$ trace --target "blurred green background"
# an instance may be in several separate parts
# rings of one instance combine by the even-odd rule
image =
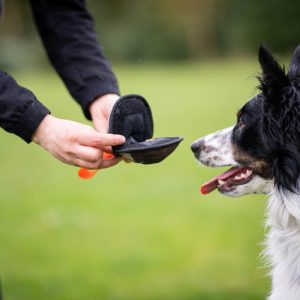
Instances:
[[[181,136],[185,139],[176,152],[161,164],[147,166],[122,163],[111,169],[101,171],[90,181],[82,181],[76,176],[77,169],[58,162],[34,144],[28,145],[14,136],[1,131],[0,163],[1,167],[0,220],[0,272],[5,298],[9,300],[28,299],[99,299],[130,300],[263,299],[270,288],[270,282],[260,257],[264,235],[264,219],[265,197],[261,195],[233,199],[222,196],[215,192],[204,197],[197,192],[202,183],[223,170],[210,169],[198,166],[190,150],[190,143],[199,137],[234,123],[236,113],[246,100],[256,93],[256,76],[259,71],[256,55],[257,47],[264,41],[282,58],[287,57],[298,43],[300,32],[298,21],[299,1],[258,1],[226,0],[198,1],[194,0],[154,1],[89,0],[88,4],[95,18],[97,32],[118,77],[122,93],[141,93],[151,103],[155,125],[155,136]],[[60,80],[48,63],[31,19],[27,1],[6,0],[6,15],[0,26],[0,69],[11,72],[20,84],[34,91],[38,98],[58,117],[89,123],[84,119],[80,109],[71,98]]]

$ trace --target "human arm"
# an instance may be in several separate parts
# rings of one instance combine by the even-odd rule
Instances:
[[[85,6],[85,1],[81,0],[31,0],[32,9],[36,24],[50,60],[67,87],[72,96],[80,105],[87,119],[92,119],[96,130],[105,135],[107,131],[109,115],[112,107],[119,97],[119,91],[116,78],[113,73],[110,65],[108,61],[104,56],[103,52],[96,38],[92,19]],[[111,151],[111,146],[103,146],[100,150]]]
[[[72,96],[80,105],[87,119],[91,119],[90,106],[96,99],[107,94],[119,94],[118,84],[115,76],[108,61],[105,57],[101,48],[97,40],[92,18],[88,12],[84,0],[30,0],[36,24],[50,60],[67,87]]]
[[[40,102],[31,91],[21,86],[8,74],[0,71],[0,126],[7,131],[17,135],[29,144],[32,140],[41,146],[58,159],[66,163],[87,168],[103,168],[111,166],[117,163],[120,159],[110,159],[102,162],[102,148],[108,145],[115,145],[124,143],[124,137],[116,135],[111,135],[101,134],[89,126],[71,121],[56,118],[50,115],[50,111]]]
[[[32,92],[18,84],[12,76],[4,72],[0,71],[0,127],[11,133],[14,133],[28,143],[30,143],[33,134],[40,123],[50,112],[36,97]]]

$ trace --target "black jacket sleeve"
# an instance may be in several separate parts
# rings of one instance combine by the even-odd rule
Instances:
[[[38,101],[33,93],[26,89],[18,85],[16,81],[9,75],[0,71],[0,126],[7,131],[16,134],[24,140],[29,143],[35,130],[42,120],[50,111]]]
[[[69,91],[73,97],[81,106],[86,117],[90,120],[89,106],[96,97],[109,93],[114,93],[119,94],[117,82],[110,65],[108,61],[104,56],[101,47],[97,41],[92,18],[86,9],[85,0],[30,0],[36,24],[50,60],[63,80]]]

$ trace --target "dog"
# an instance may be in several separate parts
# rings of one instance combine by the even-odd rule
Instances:
[[[272,288],[266,299],[273,300],[300,300],[300,294],[300,45],[294,51],[291,62],[287,72],[279,64],[270,51],[266,47],[260,46],[258,57],[262,72],[258,77],[259,83],[259,93],[247,102],[237,113],[237,122],[233,127],[227,128],[199,139],[192,144],[191,148],[196,158],[203,164],[210,167],[232,166],[229,170],[205,183],[201,188],[201,193],[206,194],[216,189],[224,195],[238,197],[246,194],[257,193],[268,194],[266,225],[268,229],[264,254],[267,258],[271,268]]]

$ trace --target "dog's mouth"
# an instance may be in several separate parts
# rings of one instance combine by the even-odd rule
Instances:
[[[208,181],[201,186],[200,191],[203,194],[207,194],[218,188],[219,191],[223,193],[230,192],[235,186],[242,185],[247,183],[252,179],[252,175],[253,173],[251,169],[247,167],[234,167],[217,176]]]

